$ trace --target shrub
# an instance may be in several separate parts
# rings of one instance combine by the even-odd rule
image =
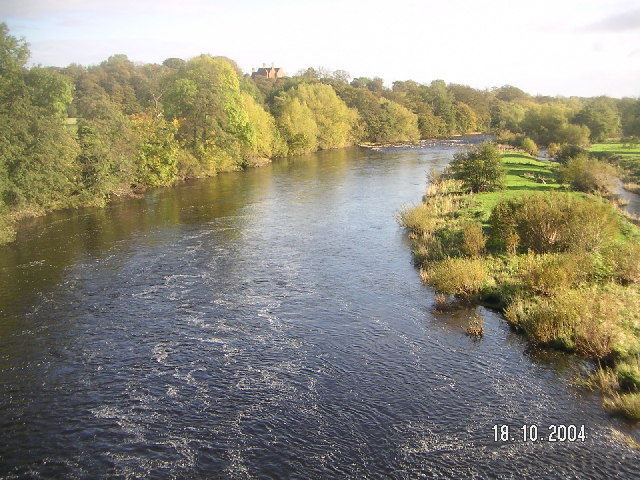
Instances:
[[[637,327],[640,323],[639,311],[640,301],[640,294],[621,287],[601,286],[558,291],[550,297],[517,298],[505,310],[506,319],[518,329],[522,330],[535,342],[573,351],[590,358],[622,358],[637,354],[638,348]]]
[[[609,368],[598,368],[586,378],[578,383],[581,385],[592,390],[599,390],[605,394],[610,395],[617,391],[619,387],[618,378],[614,371]]]
[[[573,190],[589,193],[597,193],[603,195],[610,195],[614,193],[618,184],[617,170],[613,165],[591,158],[584,153],[568,160],[561,172],[563,182],[569,184]]]
[[[487,281],[488,276],[485,264],[481,259],[471,258],[447,258],[441,261],[435,262],[429,267],[424,277],[429,284],[434,287],[437,292],[447,295],[453,294],[463,298],[467,298],[479,292],[484,283]]]
[[[632,241],[625,241],[625,242],[612,244],[606,248],[604,252],[605,262],[611,266],[612,273],[615,277],[617,281],[624,285],[633,283],[637,284],[640,283],[640,244]]]
[[[553,254],[535,255],[532,251],[523,257],[520,263],[519,277],[527,291],[534,293],[548,296],[560,290],[567,289],[573,285],[579,275],[578,260],[575,255],[561,254]]]
[[[426,233],[414,238],[413,254],[414,256],[416,265],[421,265],[429,261],[442,260],[446,256],[442,243],[436,235],[429,233]]]
[[[449,306],[447,301],[447,297],[443,294],[438,292],[435,296],[434,301],[435,310],[438,312],[444,312],[448,310]],[[422,274],[425,271],[421,271],[421,276]],[[425,281],[426,283],[426,278]]]
[[[584,199],[561,193],[535,194],[500,201],[494,208],[489,219],[495,241],[506,246],[509,236],[518,235],[520,249],[526,251],[530,249],[537,253],[544,253],[568,251],[595,251],[606,241],[613,239],[618,232],[618,221],[616,213],[612,206],[596,199]]]
[[[502,130],[497,134],[496,138],[496,142],[500,144],[510,145],[514,145],[517,143],[519,136],[516,134],[508,130]]]
[[[508,322],[516,328],[525,332],[534,342],[551,346],[565,350],[573,351],[575,347],[575,327],[579,317],[579,310],[575,304],[566,304],[561,309],[553,297],[546,298],[519,299],[507,306],[504,313]]]
[[[475,257],[479,256],[484,252],[487,240],[482,230],[481,224],[477,223],[467,225],[462,232],[463,243],[462,248],[463,252],[470,256]]]
[[[537,156],[539,152],[538,147],[534,141],[530,138],[528,137],[524,137],[521,142],[521,143],[520,147],[528,154],[532,156]]]
[[[559,152],[560,152],[561,146],[557,143],[552,142],[548,145],[547,150],[547,157],[552,158],[556,158]]]
[[[11,221],[5,217],[4,213],[0,207],[0,244],[11,242],[15,239],[15,231]]]
[[[432,210],[425,204],[420,204],[418,205],[406,206],[398,213],[397,218],[399,223],[416,235],[433,232],[437,226],[437,219]]]
[[[556,156],[556,160],[557,160],[561,163],[566,163],[569,159],[574,158],[581,154],[586,154],[587,152],[585,149],[577,145],[567,144],[563,144],[560,148]]]
[[[454,178],[462,181],[467,188],[474,192],[492,191],[503,188],[505,172],[500,152],[495,144],[488,142],[484,142],[469,150],[456,153],[453,160],[449,166],[449,170]]]

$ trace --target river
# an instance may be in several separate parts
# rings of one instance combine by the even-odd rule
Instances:
[[[145,197],[117,202],[108,208],[58,212],[23,224],[14,243],[0,248],[0,478],[289,478],[310,479],[519,478],[639,478],[640,452],[626,445],[624,435],[639,436],[633,426],[601,409],[599,396],[571,385],[570,381],[584,369],[583,362],[562,354],[537,350],[509,329],[498,314],[479,308],[485,319],[485,336],[477,341],[465,335],[466,320],[474,311],[434,314],[432,291],[420,283],[405,234],[393,217],[403,204],[420,201],[429,169],[446,165],[462,141],[434,142],[418,148],[345,149],[280,160],[268,166],[149,192]],[[586,440],[549,442],[550,425],[584,426]],[[523,441],[522,425],[538,429],[540,441]],[[495,439],[504,424],[510,427],[508,437]]]

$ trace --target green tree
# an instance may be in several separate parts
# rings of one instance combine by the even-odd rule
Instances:
[[[592,101],[581,110],[573,117],[572,122],[581,125],[586,125],[590,131],[590,140],[594,142],[600,142],[612,137],[616,137],[620,135],[621,131],[621,124],[620,115],[611,99],[605,97],[601,97]]]
[[[516,133],[522,132],[522,123],[525,117],[526,111],[522,105],[516,103],[497,100],[492,103],[490,115],[491,115],[490,126],[497,131],[507,130]]]
[[[453,84],[449,84],[448,89],[454,97],[456,102],[463,103],[469,106],[472,110],[477,119],[477,128],[485,132],[490,125],[491,114],[490,101],[490,95],[488,92],[475,89],[466,85]]]
[[[309,107],[297,98],[290,98],[282,99],[277,111],[277,124],[287,145],[289,154],[299,154],[312,152],[318,149],[318,126],[314,118],[313,113]]]
[[[488,142],[484,142],[469,150],[456,153],[453,160],[449,166],[449,170],[454,178],[462,181],[467,188],[474,192],[492,191],[503,187],[505,172],[500,152],[495,144]]]
[[[618,110],[620,111],[622,132],[624,136],[633,136],[640,137],[640,99],[628,98],[624,98],[618,101]]]
[[[449,135],[455,133],[458,129],[456,117],[456,113],[455,98],[449,91],[444,81],[442,80],[433,80],[430,85],[425,96],[425,100],[430,104],[433,109],[434,114],[442,118],[447,128],[446,134]]]
[[[179,137],[188,144],[192,152],[203,164],[204,170],[213,173],[216,169],[232,167],[233,163],[240,165],[243,161],[241,151],[255,143],[255,133],[251,127],[247,113],[244,109],[238,76],[233,66],[223,58],[213,58],[207,55],[203,55],[190,60],[172,76],[167,79],[169,83],[164,102],[165,114],[169,120],[179,119]]]
[[[71,82],[62,75],[50,69],[46,69],[39,67],[32,67],[26,75],[26,83],[30,90],[31,103],[35,106],[39,107],[45,110],[48,115],[56,116],[62,118],[66,118],[68,105],[73,101],[73,86]]]
[[[476,132],[480,129],[479,120],[476,114],[470,106],[461,102],[456,102],[455,106],[457,131],[461,134],[464,134],[472,132]]]
[[[133,115],[131,119],[133,132],[138,138],[138,150],[136,156],[136,166],[135,181],[147,185],[154,186],[170,184],[176,180],[178,171],[177,158],[179,146],[176,137],[179,122],[167,122],[164,118],[147,115]]]
[[[301,83],[278,96],[275,100],[273,108],[277,123],[288,146],[291,153],[304,153],[322,149],[341,147],[350,144],[353,139],[353,131],[357,118],[357,113],[354,109],[350,109],[336,94],[335,90],[330,85],[315,83]]]
[[[73,201],[72,197],[75,190],[78,171],[76,160],[77,145],[69,130],[65,128],[62,117],[70,100],[70,83],[55,72],[37,67],[29,71],[25,66],[29,53],[26,43],[9,35],[5,24],[0,24],[0,128],[0,210],[4,210],[4,203],[16,208],[37,207],[45,209],[70,205]]]
[[[530,95],[518,88],[511,85],[505,85],[498,88],[493,91],[497,99],[507,102],[525,103],[532,99]]]
[[[295,96],[311,110],[318,127],[318,147],[324,149],[342,147],[351,143],[353,127],[357,119],[357,111],[348,108],[344,102],[337,96],[335,90],[329,85],[318,84],[314,85],[302,84],[295,89]]]
[[[131,119],[120,112],[118,107],[107,100],[100,109],[103,113],[97,118],[85,118],[78,121],[78,139],[81,148],[81,152],[78,158],[81,168],[81,188],[83,202],[98,205],[104,205],[108,200],[113,192],[121,190],[129,191],[131,184],[136,183],[138,170],[137,159],[139,144],[139,138],[134,131]]]
[[[558,102],[534,106],[525,112],[525,117],[521,123],[522,130],[538,144],[545,146],[553,142],[561,144],[568,143],[578,145],[587,145],[589,142],[589,131],[588,127],[581,125],[570,124],[569,119],[573,117],[574,113],[573,107]]]
[[[263,107],[257,103],[249,93],[243,92],[242,95],[244,109],[247,113],[249,121],[255,133],[255,141],[250,147],[248,154],[250,158],[270,158],[284,155],[286,152],[286,146],[276,126],[276,122],[272,115],[265,111]]]
[[[380,104],[382,108],[382,122],[383,128],[382,130],[384,141],[389,142],[400,142],[417,141],[420,137],[420,133],[418,127],[418,117],[408,109],[397,103],[386,99],[381,99]]]

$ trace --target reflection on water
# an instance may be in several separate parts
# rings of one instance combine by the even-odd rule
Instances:
[[[480,308],[485,321],[485,337],[476,341],[464,333],[471,310],[433,314],[433,292],[421,285],[403,232],[393,219],[402,204],[420,201],[428,170],[448,164],[456,145],[437,143],[420,148],[344,149],[283,160],[267,167],[149,192],[145,198],[122,201],[106,209],[59,212],[23,225],[16,243],[0,248],[0,478],[513,478],[633,478],[638,476],[640,455],[611,434],[611,428],[633,434],[633,428],[600,409],[599,398],[567,384],[583,364],[564,355],[532,349],[493,312]],[[549,424],[586,425],[586,443],[494,442],[493,425]]]

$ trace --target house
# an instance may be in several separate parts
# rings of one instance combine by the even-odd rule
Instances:
[[[252,75],[251,73],[252,78],[259,77],[273,78],[273,79],[286,77],[286,75],[282,69],[283,68],[278,68],[274,67],[274,63],[272,63],[271,67],[267,68],[265,63],[263,63],[262,67],[257,69],[252,69]]]

